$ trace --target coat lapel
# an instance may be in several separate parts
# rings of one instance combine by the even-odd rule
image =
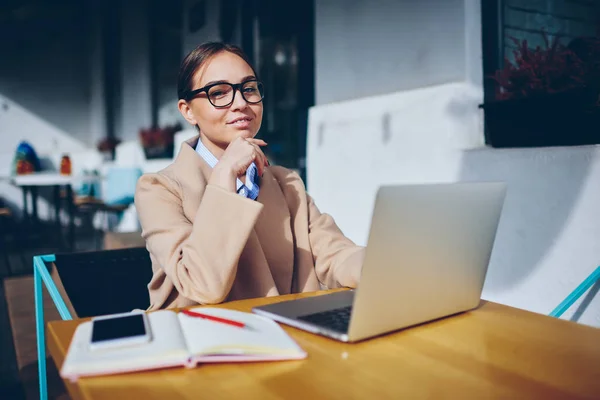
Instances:
[[[291,285],[293,273],[294,257],[294,238],[291,230],[290,215],[286,200],[277,181],[268,167],[266,168],[260,183],[260,190],[257,200],[265,206],[255,225],[254,231],[257,235],[275,283],[280,294],[286,294],[291,292]]]
[[[176,178],[181,185],[182,193],[183,197],[182,201],[185,214],[191,222],[194,219],[199,206],[206,186],[212,172],[211,168],[195,150],[199,137],[198,136],[182,143],[181,148],[174,162]]]

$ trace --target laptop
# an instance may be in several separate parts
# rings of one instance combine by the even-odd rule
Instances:
[[[294,327],[345,342],[355,342],[476,308],[479,304],[506,192],[506,183],[494,182],[381,186],[377,192],[360,283],[357,289],[282,302],[253,308],[253,312]]]

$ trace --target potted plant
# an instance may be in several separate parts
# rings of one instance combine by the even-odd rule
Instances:
[[[167,158],[172,158],[174,147],[174,137],[175,133],[182,129],[180,124],[168,126],[162,128],[158,127],[153,127],[140,130],[139,135],[141,143],[145,153],[146,159]]]
[[[105,161],[113,160],[114,158],[116,148],[121,141],[120,139],[113,137],[106,137],[99,142],[98,142],[97,146],[98,152],[102,153]]]
[[[514,62],[506,60],[503,68],[495,73],[494,79],[496,83],[496,100],[482,105],[485,113],[486,137],[487,143],[494,147],[522,147],[576,145],[600,143],[600,109],[598,105],[599,88],[594,77],[598,70],[598,64],[592,59],[585,60],[575,50],[560,43],[556,36],[551,43],[544,34],[546,47],[530,49],[526,41],[513,40],[518,47],[514,52]]]

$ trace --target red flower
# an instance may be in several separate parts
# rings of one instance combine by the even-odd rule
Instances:
[[[105,138],[98,143],[97,147],[98,151],[102,152],[113,151],[116,147],[121,141],[120,139],[112,137],[107,137],[109,138]]]
[[[514,52],[514,64],[505,58],[504,68],[496,72],[494,79],[498,84],[496,94],[497,99],[523,98],[542,94],[555,93],[586,86],[586,79],[587,73],[585,65],[577,55],[559,42],[559,37],[555,36],[551,44],[544,32],[545,49],[538,47],[530,49],[526,40],[521,41],[511,38],[518,48]]]
[[[170,146],[174,143],[174,136],[181,128],[181,124],[176,124],[176,125],[164,127],[164,128],[153,127],[145,129],[140,129],[139,135],[141,143],[144,148],[158,148]]]

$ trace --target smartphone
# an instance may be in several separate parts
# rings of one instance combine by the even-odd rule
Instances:
[[[133,313],[125,313],[96,317],[92,319],[92,333],[89,347],[93,350],[106,349],[136,345],[150,342],[151,338],[150,327],[146,313],[139,312]]]

